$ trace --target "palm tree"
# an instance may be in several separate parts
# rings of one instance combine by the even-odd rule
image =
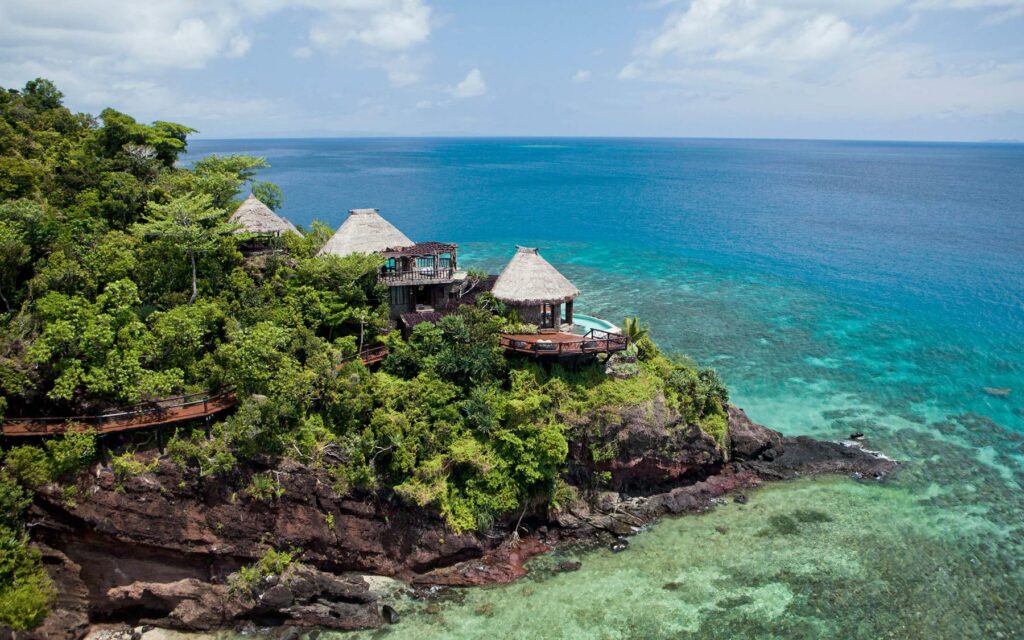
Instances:
[[[622,331],[622,333],[634,343],[648,335],[649,325],[641,325],[640,319],[636,316],[624,317]]]

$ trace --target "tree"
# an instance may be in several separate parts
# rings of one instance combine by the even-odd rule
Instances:
[[[266,181],[254,182],[252,188],[253,195],[273,210],[279,209],[283,204],[283,193],[279,186],[271,182]]]
[[[197,277],[196,254],[211,251],[217,247],[219,237],[231,233],[238,226],[224,221],[223,214],[212,206],[212,197],[207,194],[188,194],[174,198],[165,204],[150,203],[149,209],[151,213],[146,222],[136,225],[137,231],[146,238],[167,238],[186,253],[190,262],[192,287],[189,305],[193,303],[197,296]]]
[[[648,335],[648,327],[641,324],[640,319],[634,316],[624,318],[622,331],[624,335],[628,337],[630,341],[635,343]]]
[[[269,166],[263,158],[245,155],[233,155],[221,156],[211,155],[196,161],[192,169],[196,179],[196,189],[212,196],[213,205],[219,207],[227,207],[243,185],[254,180],[257,169],[265,168]],[[272,208],[281,203],[277,201],[272,204],[263,198],[270,193],[270,188],[253,186],[253,193]],[[274,196],[270,195],[270,200],[275,201]]]
[[[133,156],[137,156],[137,146],[147,146],[152,148],[157,158],[167,167],[173,166],[178,157],[186,148],[187,135],[196,131],[181,124],[159,121],[149,125],[139,123],[133,118],[108,107],[100,115],[103,121],[103,126],[98,133],[98,140],[106,157],[111,158],[125,154],[126,148]]]
[[[56,86],[52,81],[41,78],[37,78],[27,82],[23,92],[27,103],[39,110],[53,109],[62,106],[63,93],[58,90]]]
[[[20,269],[28,260],[30,253],[30,247],[23,241],[23,237],[19,229],[13,224],[0,220],[0,300],[8,311],[11,307],[11,300],[6,296],[12,296],[16,290],[18,273]]]

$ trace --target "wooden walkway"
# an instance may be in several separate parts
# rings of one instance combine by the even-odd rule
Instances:
[[[586,354],[612,353],[626,349],[630,340],[624,336],[594,329],[582,336],[563,332],[544,334],[501,334],[500,345],[508,352],[525,354],[540,357],[553,357],[574,356]]]
[[[13,418],[3,421],[0,429],[4,437],[36,437],[56,435],[69,430],[83,430],[90,429],[102,434],[175,424],[212,416],[232,408],[238,403],[237,398],[232,391],[218,394],[202,393],[170,397],[98,415],[86,415],[59,417],[35,417]],[[388,356],[387,346],[378,346],[362,350],[358,358],[367,366],[380,362]],[[354,360],[354,357],[339,364]]]
[[[365,366],[378,363],[384,360],[389,354],[388,348],[383,345],[367,348],[358,353],[358,357]],[[356,359],[356,355],[342,360],[338,364],[339,367]]]
[[[81,430],[92,429],[99,433],[110,433],[179,423],[211,416],[234,407],[237,403],[237,398],[232,391],[218,394],[200,393],[167,398],[100,415],[59,417],[14,418],[2,422],[2,435],[8,437],[50,436],[62,433],[68,429]]]

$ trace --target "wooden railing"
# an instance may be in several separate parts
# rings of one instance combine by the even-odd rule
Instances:
[[[518,334],[501,334],[499,345],[508,351],[539,356],[557,356],[616,352],[626,349],[629,343],[628,337],[601,330],[592,329],[582,336],[577,336],[563,333],[526,335]]]
[[[356,355],[345,358],[340,361],[338,367],[354,360],[358,357],[361,362],[367,366],[377,363],[385,359],[389,353],[388,347],[383,345],[365,348]]]
[[[450,280],[454,277],[455,269],[447,266],[441,266],[436,269],[432,267],[420,267],[415,269],[401,270],[383,268],[378,276],[380,280],[388,284],[427,282],[442,280]]]
[[[4,421],[2,425],[3,436],[45,436],[59,434],[70,428],[79,430],[91,428],[100,433],[114,432],[182,422],[210,416],[235,406],[237,400],[233,392],[227,391],[216,394],[205,392],[169,397],[96,415],[57,417],[38,417],[12,418]]]

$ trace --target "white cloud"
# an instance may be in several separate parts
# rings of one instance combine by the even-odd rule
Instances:
[[[799,61],[819,59],[833,55],[853,41],[855,33],[848,23],[833,14],[807,10],[783,8],[760,3],[755,0],[695,0],[686,11],[673,14],[666,19],[660,31],[647,43],[638,48],[639,57],[654,60],[673,54],[691,63],[702,61],[767,60]]]
[[[590,70],[579,69],[572,77],[572,82],[577,84],[584,83],[588,82],[591,78],[592,74]]]
[[[769,131],[773,127],[827,126],[830,121],[858,122],[884,131],[885,126],[927,127],[938,121],[985,122],[1024,112],[1024,68],[1012,48],[991,48],[981,57],[971,50],[943,47],[943,40],[931,40],[916,32],[931,22],[921,12],[975,10],[974,27],[988,25],[994,16],[1011,20],[1009,13],[1024,7],[1024,0],[869,0],[853,3],[835,0],[695,0],[671,8],[659,27],[645,35],[619,73],[619,79],[654,83],[650,109],[682,113],[691,121],[722,121]]]
[[[317,50],[332,51],[344,49],[345,63],[383,69],[392,85],[403,86],[419,81],[425,56],[409,57],[408,52],[428,41],[432,26],[432,11],[426,0],[89,0],[0,0],[0,86],[18,86],[36,75],[54,79],[75,104],[88,109],[114,104],[124,109],[136,108],[141,113],[177,113],[186,96],[174,96],[156,82],[167,69],[200,70],[219,59],[243,58],[252,50],[258,33],[268,20],[294,16],[309,21],[308,41],[290,50],[294,58],[308,58]],[[214,100],[192,95],[188,100],[211,108],[201,116],[210,117],[222,107]],[[147,85],[148,97],[143,99],[140,88]],[[246,96],[236,96],[237,104],[243,104]],[[264,108],[268,105],[258,101],[253,107]]]
[[[431,32],[431,8],[421,0],[307,0],[308,4],[321,9],[326,15],[326,19],[317,21],[310,31],[310,40],[315,46],[325,49],[337,49],[350,43],[354,43],[385,51],[401,51],[426,42]]]
[[[479,69],[475,68],[469,72],[465,78],[452,89],[452,95],[458,99],[462,99],[481,96],[487,93],[487,86]]]

